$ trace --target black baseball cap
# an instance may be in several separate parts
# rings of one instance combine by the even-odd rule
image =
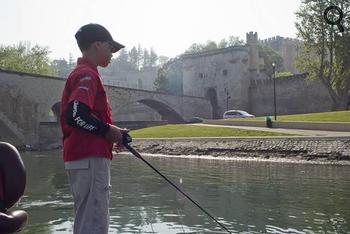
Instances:
[[[90,23],[81,27],[75,35],[78,45],[81,51],[85,51],[84,50],[89,48],[92,43],[97,41],[108,42],[111,44],[114,49],[111,53],[114,53],[125,47],[125,46],[113,40],[112,36],[111,35],[106,28],[101,25],[97,24]]]

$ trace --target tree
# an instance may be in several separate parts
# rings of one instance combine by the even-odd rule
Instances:
[[[74,60],[73,57],[72,53],[69,53],[69,56],[68,65],[73,68],[75,65],[76,65]]]
[[[194,43],[186,50],[184,54],[190,54],[199,53],[216,49],[220,48],[224,48],[232,46],[244,45],[244,41],[239,38],[240,37],[231,36],[227,39],[222,39],[218,44],[214,41],[209,40],[204,44],[198,43]]]
[[[238,37],[234,36],[230,36],[228,42],[228,46],[233,46],[244,45],[244,41]]]
[[[158,73],[157,77],[154,82],[154,86],[156,90],[157,91],[166,92],[167,90],[168,84],[168,80],[166,76],[167,72],[165,67],[161,67],[158,69]]]
[[[185,52],[185,54],[199,53],[203,51],[204,46],[201,44],[197,43],[193,43]]]
[[[294,74],[288,71],[279,71],[281,72],[276,72],[275,77],[276,78],[281,78],[290,76],[294,76],[292,75]]]
[[[168,94],[181,95],[183,95],[183,81],[182,64],[181,60],[175,58],[170,60],[166,63],[165,63],[158,69],[158,73],[155,81],[154,84],[155,89],[158,91],[164,92]]]
[[[218,47],[215,41],[208,40],[205,45],[204,47],[204,51],[207,51],[217,49]]]
[[[151,67],[156,66],[158,58],[158,56],[152,47],[150,50],[150,63],[149,63]]]
[[[350,84],[350,15],[350,2],[347,0],[304,0],[301,5],[300,9],[296,13],[297,19],[296,26],[298,33],[298,37],[302,39],[303,43],[297,56],[296,63],[298,69],[309,73],[309,79],[318,79],[324,84],[328,91],[333,102],[334,108],[343,107],[345,106],[349,94]],[[337,27],[329,25],[326,23],[323,17],[324,10],[331,5],[335,5],[339,7],[343,10],[345,16],[341,23],[345,30],[342,34],[339,32]],[[331,11],[329,17],[336,17],[335,13]]]
[[[140,69],[141,67],[142,62],[144,53],[143,50],[143,49],[140,44],[138,44],[137,53],[137,69]]]
[[[223,39],[219,42],[218,47],[219,48],[224,48],[228,47],[228,43],[226,39]]]
[[[145,68],[150,66],[150,55],[147,49],[144,49],[143,62],[143,63],[142,67]]]
[[[64,78],[68,77],[68,75],[72,69],[71,65],[64,59],[56,59],[51,62],[51,68],[56,72],[54,73],[60,77],[64,77]]]
[[[54,70],[50,67],[49,60],[48,56],[50,52],[47,47],[41,47],[38,45],[31,47],[29,43],[24,43],[22,42],[17,45],[11,46],[0,46],[0,67],[1,69],[17,71],[45,75],[55,75]]]
[[[139,59],[138,52],[136,48],[137,47],[133,47],[129,52],[129,61],[136,70],[140,69],[139,68]]]
[[[264,66],[265,74],[266,74],[271,77],[273,72],[272,63],[275,63],[276,65],[276,71],[283,71],[284,69],[283,62],[283,58],[276,52],[271,48],[267,46],[260,44],[258,44],[258,46],[259,56],[263,58],[264,60]]]
[[[123,73],[139,71],[144,68],[157,66],[158,56],[152,47],[150,51],[141,47],[139,44],[137,48],[135,46],[129,51],[125,48],[119,51],[117,57],[112,59],[110,65],[105,68],[99,68],[101,75],[106,76],[113,76],[117,79],[119,74]],[[164,63],[169,59],[164,56],[159,56],[162,57],[162,62]]]

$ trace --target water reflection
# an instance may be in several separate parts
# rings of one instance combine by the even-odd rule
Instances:
[[[233,161],[173,158],[147,157],[147,160],[169,178],[178,184],[197,202],[235,233],[350,233],[350,166],[300,164],[244,161]],[[168,184],[141,161],[129,155],[118,155],[112,163],[112,181],[110,233],[224,233],[217,224]],[[21,153],[27,169],[28,180],[25,194],[18,206],[26,210],[30,215],[29,223],[23,233],[72,233],[72,200],[59,152],[32,153]]]

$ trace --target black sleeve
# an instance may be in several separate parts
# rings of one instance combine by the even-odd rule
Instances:
[[[76,100],[75,100],[71,102],[70,102],[65,113],[65,117],[67,124],[71,125],[72,126],[89,132],[93,134],[100,135],[105,135],[109,129],[109,125],[103,122],[94,116],[93,116],[89,107],[85,104]]]

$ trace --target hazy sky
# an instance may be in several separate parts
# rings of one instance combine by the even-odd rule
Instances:
[[[296,31],[294,24],[296,19],[294,14],[300,6],[300,0],[0,0],[0,22],[1,34],[0,45],[13,45],[21,41],[30,41],[32,46],[36,44],[49,47],[51,52],[50,58],[68,58],[71,52],[75,58],[80,55],[74,36],[79,27],[88,23],[98,23],[104,25],[111,33],[115,40],[125,45],[128,50],[139,44],[145,48],[153,47],[157,54],[173,57],[182,53],[193,43],[204,43],[208,40],[218,41],[233,35],[245,40],[246,33],[250,31],[258,32],[259,39],[263,39],[278,35],[285,37],[295,37]]]

